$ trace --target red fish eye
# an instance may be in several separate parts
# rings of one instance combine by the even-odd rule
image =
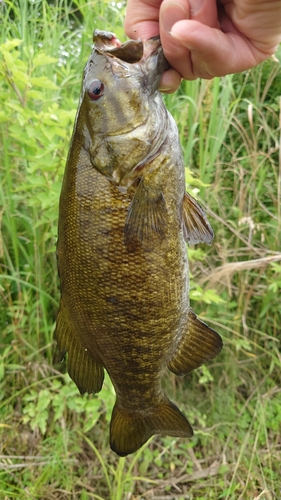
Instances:
[[[104,84],[100,80],[96,79],[92,81],[91,81],[89,85],[87,90],[89,98],[94,101],[97,100],[103,95],[104,91]]]

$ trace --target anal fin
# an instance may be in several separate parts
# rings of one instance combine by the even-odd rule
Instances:
[[[206,216],[204,211],[200,205],[189,193],[185,192],[183,200],[183,229],[185,241],[190,244],[195,244],[202,243],[211,244],[213,239],[214,235],[212,228]]]
[[[183,376],[210,360],[217,356],[221,350],[223,345],[220,335],[199,319],[191,309],[188,315],[187,328],[172,359],[167,364],[169,370],[179,376]]]
[[[152,436],[156,434],[178,437],[190,437],[194,434],[192,428],[185,416],[181,412],[171,401],[163,397],[163,401],[157,406],[153,407],[151,412],[130,412],[120,407],[117,400],[113,410],[110,428],[110,445],[112,450],[120,456],[126,456],[136,451]]]
[[[75,333],[71,324],[68,320],[65,309],[61,300],[60,307],[57,319],[56,328],[54,336],[56,343],[56,349],[53,358],[53,362],[57,363],[62,361],[67,352],[67,370],[69,375],[77,386],[81,394],[87,393],[97,393],[101,390],[104,378],[104,370],[102,365],[91,356],[78,337]]]

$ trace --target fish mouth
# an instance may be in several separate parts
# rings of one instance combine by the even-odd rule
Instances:
[[[166,71],[170,66],[164,56],[160,38],[159,35],[152,37],[147,40],[129,40],[122,44],[116,37],[114,33],[98,30],[94,30],[93,40],[95,48],[98,52],[105,54],[108,56],[117,58],[123,62],[133,64],[146,60],[156,54],[161,61],[161,68],[158,69],[162,72]]]

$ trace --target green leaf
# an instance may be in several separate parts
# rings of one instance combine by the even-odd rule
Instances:
[[[19,82],[25,84],[23,85],[28,85],[30,82],[30,78],[25,72],[17,70],[18,69],[13,69],[12,76],[13,74],[13,80],[16,82],[17,86]]]
[[[40,431],[43,436],[46,432],[47,423],[48,417],[48,413],[45,409],[38,417],[37,422]]]
[[[22,40],[18,39],[12,39],[14,40],[9,40],[4,43],[0,45],[0,52],[8,51],[9,52],[13,50],[16,47],[22,44],[23,42]]]
[[[58,59],[55,58],[48,55],[44,52],[39,52],[39,53],[35,55],[32,62],[34,67],[38,67],[41,66],[46,65],[57,62]]]
[[[37,404],[37,411],[40,412],[41,412],[46,409],[49,405],[52,398],[52,396],[51,392],[47,389],[40,390]]]
[[[208,290],[206,290],[203,295],[203,300],[205,303],[212,304],[210,303],[218,304],[223,303],[226,301],[220,297],[216,292],[215,290],[211,289]]]
[[[7,120],[8,118],[6,113],[2,111],[0,111],[0,123],[3,122],[7,122]]]
[[[42,77],[32,77],[31,80],[31,84],[34,86],[40,87],[42,88],[55,90],[58,88],[55,84],[54,82],[53,82],[45,76],[40,76]]]
[[[28,90],[28,96],[29,98],[43,101],[44,97],[44,93],[43,95],[42,91],[38,91],[33,89],[29,89],[31,90]]]
[[[3,58],[6,64],[9,68],[13,66],[14,60],[14,55],[9,52],[10,51],[2,50],[2,52]],[[5,64],[3,64],[2,67],[3,74],[5,74]]]
[[[52,402],[52,406],[54,410],[54,420],[56,421],[60,419],[62,417],[65,410],[65,402],[64,398],[61,393],[54,395]]]
[[[214,379],[207,367],[204,364],[200,369],[202,373],[202,374],[199,379],[199,384],[205,384],[209,382],[212,382]]]

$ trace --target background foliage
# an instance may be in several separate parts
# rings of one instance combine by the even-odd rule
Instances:
[[[90,50],[94,28],[113,30],[122,41],[125,2],[67,0],[15,0],[1,2],[0,51],[0,223],[0,499],[121,499],[268,499],[281,498],[281,369],[280,340],[281,252],[281,54],[248,72],[211,81],[183,82],[178,93],[165,97],[166,104],[177,121],[186,164],[187,185],[204,205],[217,235],[211,247],[200,246],[188,249],[192,275],[191,300],[196,312],[223,336],[225,348],[220,356],[185,379],[177,379],[168,371],[163,378],[164,388],[186,413],[196,431],[191,440],[154,437],[139,453],[120,460],[108,449],[108,427],[115,394],[108,378],[100,395],[81,397],[72,381],[51,364],[51,343],[59,297],[55,253],[59,192],[79,95],[82,70]]]

